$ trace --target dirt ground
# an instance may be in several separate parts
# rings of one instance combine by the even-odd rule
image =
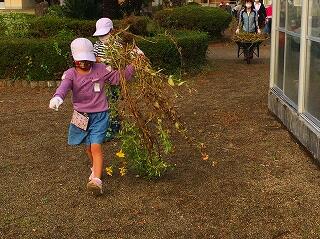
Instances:
[[[194,135],[208,145],[209,161],[203,161],[196,151],[181,139],[175,138],[177,150],[171,161],[177,164],[176,169],[157,181],[147,181],[130,174],[123,177],[116,175],[104,179],[104,195],[96,198],[88,194],[85,187],[90,173],[87,159],[81,147],[67,147],[67,127],[71,112],[70,98],[58,113],[48,110],[48,103],[54,89],[0,88],[0,133],[1,137],[0,164],[0,238],[102,238],[136,238],[140,239],[161,238],[242,238],[247,239],[320,238],[320,171],[314,161],[269,112],[267,106],[269,67],[269,46],[262,46],[260,59],[255,58],[249,66],[241,59],[235,58],[236,50],[234,44],[220,43],[211,45],[208,55],[210,63],[201,74],[189,79],[189,85],[197,91],[191,95],[182,89],[185,98],[179,102],[179,108]],[[104,145],[106,162],[111,159],[116,148],[115,142]]]

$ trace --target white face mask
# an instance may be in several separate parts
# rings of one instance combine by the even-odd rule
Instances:
[[[246,3],[246,8],[251,8],[252,7],[252,3]]]
[[[100,36],[99,35],[99,39],[102,43],[106,43],[110,35],[111,34],[106,34],[108,35]]]

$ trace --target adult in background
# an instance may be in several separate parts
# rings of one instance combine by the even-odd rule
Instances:
[[[239,19],[239,15],[242,9],[243,9],[243,5],[241,1],[237,1],[236,5],[233,7],[232,12],[233,16],[237,18],[238,19]]]
[[[243,32],[250,33],[261,33],[261,31],[258,24],[258,14],[254,8],[253,4],[253,0],[246,0],[245,3],[245,7],[240,13],[239,18],[239,22],[238,27],[235,34],[239,34],[241,28]],[[253,58],[253,53],[252,46],[248,48],[244,49],[244,55],[245,59],[249,59]]]
[[[241,11],[239,15],[239,23],[236,32],[237,35],[240,31],[240,27],[244,32],[251,33],[261,33],[260,26],[259,28],[258,21],[258,14],[255,10],[253,4],[253,0],[246,0],[245,3],[245,8],[242,10]]]
[[[258,23],[261,30],[265,25],[266,11],[266,9],[263,3],[260,2],[260,0],[255,0],[254,3],[254,9],[257,11],[258,15]]]
[[[271,1],[270,6],[269,4],[266,8],[266,24],[264,30],[265,33],[270,34],[271,34],[272,18],[272,3]]]

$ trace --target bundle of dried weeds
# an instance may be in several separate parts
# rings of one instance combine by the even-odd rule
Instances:
[[[240,32],[241,33],[235,34],[232,38],[232,39],[234,42],[238,42],[253,43],[262,42],[270,38],[269,37],[267,34],[258,34],[254,33]]]
[[[208,159],[208,155],[204,151],[204,144],[197,142],[197,140],[189,135],[177,112],[175,105],[175,101],[177,94],[174,87],[182,85],[184,82],[177,80],[172,76],[168,76],[162,73],[162,71],[153,69],[150,62],[146,56],[138,54],[137,47],[133,40],[131,44],[119,44],[121,40],[118,33],[109,38],[106,54],[107,64],[116,69],[124,69],[128,64],[133,64],[135,68],[135,81],[126,81],[122,73],[120,83],[121,95],[120,99],[117,103],[117,108],[123,122],[122,132],[130,132],[138,138],[133,141],[131,135],[119,134],[123,136],[122,141],[137,142],[147,152],[146,157],[146,164],[153,166],[154,158],[158,166],[164,155],[172,152],[171,135],[175,133],[182,133],[187,141],[199,148],[204,160]],[[161,163],[163,172],[168,165]],[[129,147],[126,142],[122,142],[122,147],[126,146]],[[138,146],[130,151],[138,151]],[[124,152],[129,154],[125,148],[121,148]],[[142,155],[130,155],[136,158]],[[131,132],[134,127],[135,133]]]

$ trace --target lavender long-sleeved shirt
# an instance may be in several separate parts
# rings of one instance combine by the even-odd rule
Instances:
[[[69,90],[72,90],[72,97],[73,105],[74,109],[80,112],[92,113],[101,112],[108,110],[109,106],[107,100],[106,94],[104,90],[105,84],[107,80],[111,85],[118,85],[120,81],[120,71],[110,70],[106,69],[106,64],[95,63],[91,70],[88,74],[79,74],[75,68],[71,68],[64,72],[60,86],[57,89],[54,96],[59,96],[64,100]],[[132,65],[128,65],[124,71],[124,75],[127,80],[131,78],[134,73],[134,68]]]

